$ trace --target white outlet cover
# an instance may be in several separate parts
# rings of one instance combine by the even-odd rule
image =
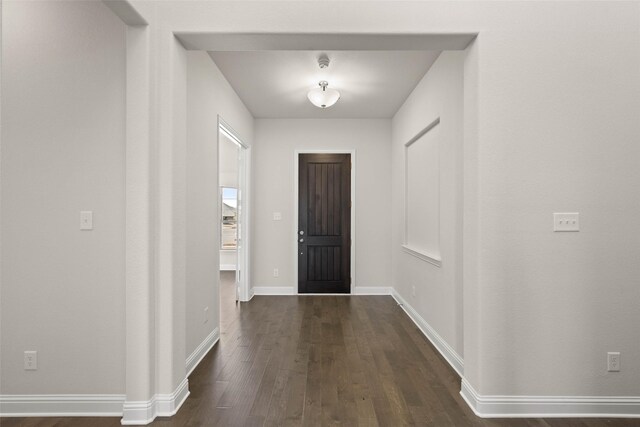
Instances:
[[[580,230],[579,225],[579,213],[553,213],[554,223],[554,232],[576,232]]]
[[[80,214],[80,229],[83,230],[92,230],[93,228],[93,212],[91,211],[81,211]]]
[[[273,212],[273,219],[274,221],[278,221],[282,220],[282,213],[280,212]]]

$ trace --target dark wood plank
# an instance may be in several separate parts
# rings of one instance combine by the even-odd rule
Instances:
[[[342,197],[340,181],[341,182],[342,171],[341,173],[342,165],[340,164],[334,164],[334,200],[333,221],[334,233],[333,235],[337,236],[341,235],[341,219],[340,212],[342,208]]]
[[[313,196],[315,207],[313,214],[313,218],[315,223],[313,236],[322,236],[322,203],[321,199],[322,189],[322,165],[314,162],[313,166],[315,167],[316,179],[315,181],[316,185],[314,191]]]
[[[336,166],[333,164],[327,164],[327,210],[328,214],[327,225],[327,234],[331,236],[336,235],[334,229],[335,220],[334,217],[335,213],[334,206],[335,201],[334,199],[335,175],[334,170]]]
[[[328,235],[328,176],[328,164],[321,164],[321,190],[320,194],[321,202],[321,225],[322,223],[321,235],[325,236]]]

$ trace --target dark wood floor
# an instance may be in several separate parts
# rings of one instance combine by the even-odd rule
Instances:
[[[273,297],[257,296],[249,303],[235,305],[230,273],[223,273],[221,339],[189,378],[190,396],[175,417],[155,420],[153,426],[327,426],[331,425],[354,426],[526,426],[561,427],[639,426],[640,420],[602,419],[480,419],[473,414],[459,395],[460,379],[428,342],[392,298],[383,296],[362,296],[352,297],[330,296]],[[1,421],[3,427],[26,426],[119,426],[119,418],[6,418]]]

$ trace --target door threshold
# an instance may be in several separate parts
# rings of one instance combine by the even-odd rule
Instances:
[[[348,293],[298,293],[294,295],[301,296],[351,296],[354,294]]]

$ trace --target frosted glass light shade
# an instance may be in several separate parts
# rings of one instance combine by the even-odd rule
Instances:
[[[312,90],[308,92],[308,98],[311,103],[320,108],[327,108],[332,106],[338,101],[340,97],[340,93],[336,90],[327,88],[328,83],[323,81],[319,83],[320,87]]]

